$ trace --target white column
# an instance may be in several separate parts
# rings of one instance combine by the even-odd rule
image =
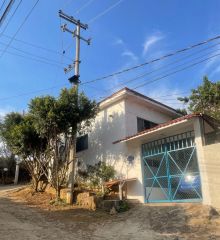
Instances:
[[[19,164],[16,164],[15,176],[14,183],[16,186],[18,184],[19,170]]]
[[[194,121],[194,127],[195,139],[197,154],[199,168],[200,174],[202,191],[203,203],[209,205],[211,204],[210,193],[209,189],[209,185],[207,173],[206,164],[206,160],[204,155],[203,142],[203,132],[201,123],[201,119],[197,118]]]
[[[123,200],[123,192],[122,187],[123,189],[123,184],[121,181],[119,184],[119,199],[122,200]]]

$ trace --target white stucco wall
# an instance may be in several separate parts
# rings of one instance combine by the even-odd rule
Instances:
[[[126,186],[127,192],[127,198],[130,199],[136,199],[140,201],[142,203],[144,203],[144,189],[143,185],[142,168],[141,149],[141,145],[137,143],[127,143],[127,154],[130,155],[134,156],[134,160],[132,165],[128,165],[127,177],[128,179],[132,178],[136,178],[136,181],[128,182]]]
[[[134,100],[134,98],[127,98],[125,101],[125,129],[126,133],[125,136],[129,136],[137,133],[137,116],[144,119],[158,124],[166,122],[173,118],[169,115],[165,114],[158,111],[139,100],[138,99]],[[126,143],[127,149],[127,155],[134,155],[134,163],[129,169],[127,174],[127,178],[137,178],[137,180],[132,182],[127,182],[127,199],[136,199],[143,203],[144,203],[145,196],[143,182],[142,164],[141,151],[141,144],[138,142],[133,142],[131,143]],[[118,143],[119,145],[125,143]]]
[[[198,163],[199,167],[201,181],[202,193],[203,203],[209,205],[210,205],[211,201],[209,191],[209,184],[208,179],[207,170],[205,162],[205,158],[203,144],[202,128],[201,121],[198,117],[194,120],[194,124],[195,142],[196,146]]]
[[[209,187],[209,192],[205,193],[210,195],[210,204],[216,208],[218,208],[220,211],[220,174],[219,176],[220,170],[220,143],[216,143],[210,145],[204,146],[205,165]]]
[[[126,123],[126,136],[130,136],[136,133],[137,133],[137,117],[139,117],[150,121],[158,124],[166,122],[170,120],[171,120],[171,116],[167,115],[147,106],[148,105],[141,104],[137,101],[133,101],[132,99],[126,99],[125,103]]]
[[[116,102],[115,104],[104,109],[99,112],[92,126],[91,130],[88,134],[88,149],[84,151],[78,153],[79,159],[85,163],[83,164],[88,164],[92,165],[100,161],[104,161],[113,166],[114,166],[117,171],[119,177],[124,175],[125,169],[125,164],[124,160],[126,159],[126,144],[111,144],[116,140],[125,137],[125,121],[124,100]]]
[[[117,178],[137,178],[137,180],[126,184],[127,194],[127,199],[136,199],[144,203],[144,190],[142,182],[142,177],[141,144],[133,144],[121,143],[113,144],[114,141],[118,140],[130,135],[137,133],[137,116],[155,123],[162,123],[171,119],[171,116],[165,114],[153,109],[152,107],[148,107],[144,104],[128,97],[113,103],[112,105],[105,106],[99,113],[92,126],[91,130],[88,134],[88,138],[89,144],[88,149],[77,154],[79,158],[85,164],[94,164],[100,161],[104,161],[113,166],[117,172]],[[133,155],[135,160],[132,166],[129,166],[127,162],[127,156]]]
[[[219,209],[220,209],[220,179],[219,175],[220,169],[220,143],[218,143],[207,145],[203,145],[202,127],[202,123],[201,120],[197,119],[194,122],[195,139],[197,150],[198,160],[200,172],[202,187],[203,203],[207,205],[211,205]],[[205,124],[206,129],[204,130],[207,132],[211,129],[207,128],[207,124]]]

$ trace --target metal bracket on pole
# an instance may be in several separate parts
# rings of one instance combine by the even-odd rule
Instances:
[[[76,33],[76,30],[72,31],[71,30],[67,28],[67,24],[63,24],[61,27],[62,31],[65,32],[71,33],[73,36],[74,37],[78,37],[82,40],[85,41],[89,46],[91,43],[91,38],[85,39],[84,37],[80,36],[79,37]]]
[[[75,61],[73,64],[69,64],[66,68],[64,68],[65,75],[66,74],[72,70],[73,68],[74,70],[75,65]]]

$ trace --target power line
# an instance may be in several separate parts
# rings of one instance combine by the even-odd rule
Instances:
[[[163,95],[159,97],[164,97],[175,96],[179,96],[181,94],[185,94],[190,92],[188,91],[184,91],[186,92],[181,92],[177,94],[173,94]]]
[[[22,2],[22,0],[20,0],[20,1],[12,14],[7,23],[2,32],[0,32],[0,35],[1,37],[6,30],[11,21],[15,15]]]
[[[31,60],[42,63],[49,65],[54,66],[60,69],[63,69],[63,67],[61,67],[61,66],[54,63],[52,63],[38,59],[22,55],[12,52],[11,52],[7,50],[8,51],[5,51],[5,53],[16,56]],[[3,52],[4,50],[0,50],[0,52]]]
[[[153,81],[157,81],[163,78],[167,77],[176,73],[182,71],[186,69],[194,66],[201,63],[211,59],[212,58],[220,55],[220,54],[216,54],[216,55],[210,57],[202,60],[198,62],[194,63],[183,68],[178,70],[165,75],[166,76],[161,76],[149,82],[142,84],[145,85],[151,83]],[[142,86],[136,86],[134,89],[141,87]],[[12,54],[14,53],[9,53]],[[22,57],[24,57],[23,55]],[[45,90],[47,90],[46,88]],[[41,89],[40,91],[42,91]]]
[[[31,91],[29,92],[23,93],[16,95],[3,98],[0,98],[0,101],[6,101],[11,99],[16,98],[27,96],[33,94],[42,92],[55,89],[65,87],[66,87],[70,84],[61,84],[63,85],[59,85],[53,86],[49,88],[40,89],[35,91]],[[180,94],[183,94],[188,92],[183,92],[178,94],[173,94],[165,95],[162,97],[169,96],[176,96],[174,95],[180,96]],[[158,99],[157,97],[153,97],[153,99]]]
[[[170,63],[158,68],[151,71],[150,71],[143,73],[142,74],[130,79],[115,86],[109,89],[109,90],[113,90],[119,87],[124,86],[127,84],[139,79],[143,78],[144,77],[152,74],[152,73],[160,71],[160,70],[169,67],[167,66],[171,66],[188,58],[202,52],[214,47],[215,47],[220,44],[220,41],[219,43],[212,45],[206,48],[204,48],[200,50],[186,56],[175,61],[171,62]],[[220,49],[216,49],[218,50],[212,51],[206,54],[193,59],[191,61],[199,59],[202,57],[207,55],[208,54],[213,53],[220,50]],[[186,64],[186,63],[183,64],[176,66],[179,67]],[[165,74],[167,72],[166,70]],[[83,82],[82,85],[84,84]],[[169,70],[171,70],[170,68]]]
[[[93,2],[96,0],[89,0],[77,10],[76,9],[75,14],[79,14],[79,12],[80,12],[87,7]]]
[[[165,75],[160,76],[154,79],[149,81],[145,81],[141,84],[136,86],[137,87],[131,88],[134,90],[136,89],[152,83],[158,81],[167,77],[173,75],[177,73],[185,70],[195,66],[202,63],[210,60],[215,57],[220,56],[220,52],[219,54],[214,55],[207,58],[203,59],[202,60],[189,65],[183,68],[176,70]],[[106,97],[101,97],[104,98]]]
[[[194,66],[211,59],[215,57],[220,55],[220,54],[215,54],[217,55],[214,55],[208,58],[204,59],[200,61],[187,66],[187,67],[180,69],[176,71],[170,73],[164,76],[162,76],[159,78],[153,79],[155,80],[147,81],[149,82],[142,84],[145,85],[151,83],[154,81],[157,81],[161,79],[165,78],[174,74],[178,72],[186,70],[186,69]],[[43,89],[31,92],[29,92],[22,94],[10,97],[0,99],[0,101],[7,100],[9,99],[18,97],[28,95],[34,93],[36,93],[48,90],[54,89],[58,87],[67,86],[67,84],[60,86],[55,86],[51,88]],[[177,96],[180,94],[186,93],[184,91],[183,93],[175,94],[171,94],[162,96],[160,97],[172,96],[176,95]],[[139,85],[132,89],[136,89],[140,87],[142,87]],[[99,97],[102,98],[106,98],[104,97]],[[93,97],[95,97],[94,95]]]
[[[65,4],[64,3],[62,8],[64,8],[70,5],[74,0],[69,0],[69,3],[68,0]]]
[[[94,82],[105,79],[113,77],[124,73],[150,64],[163,60],[167,58],[183,52],[190,50],[194,48],[208,43],[215,40],[220,39],[220,35],[217,36],[204,41],[198,43],[182,49],[178,50],[162,56],[158,58],[151,60],[135,66],[126,69],[120,70],[122,71],[115,72],[111,74],[101,77],[88,81],[84,82],[83,84],[93,83]]]
[[[184,97],[180,95],[182,94],[186,94],[187,93],[188,95],[190,90],[182,92],[181,92],[177,94],[171,94],[159,96],[160,97],[154,96],[150,98],[157,100],[158,101],[163,99],[166,100],[177,100],[178,97]],[[98,89],[94,87],[90,86],[90,88],[92,88],[97,91],[100,92],[102,91],[103,93],[103,91],[108,92],[108,89],[107,91],[102,89],[103,90],[99,89]],[[104,99],[107,97],[105,96],[101,97],[98,98],[102,99]],[[176,96],[176,97],[168,99],[167,97],[173,97],[171,96]],[[95,98],[98,96],[91,96]]]
[[[168,64],[164,66],[154,70],[150,72],[148,72],[144,74],[142,74],[134,78],[127,81],[120,85],[123,85],[129,83],[133,81],[144,77],[151,74],[152,73],[157,72],[157,71],[166,67],[170,65],[174,65],[172,64]],[[182,64],[176,66],[176,67],[174,68],[183,66],[187,63],[189,63],[195,60],[197,60],[201,58],[202,57],[204,57],[211,54],[212,53],[214,53],[220,51],[220,49],[216,49],[216,50],[209,52],[208,53],[198,57],[194,58],[189,61]],[[177,61],[172,63],[176,63],[181,61],[186,58],[182,58]],[[172,70],[173,69],[168,69],[168,71]],[[163,72],[161,73],[166,73],[167,71]],[[191,54],[191,56],[193,55],[195,54]]]
[[[63,55],[63,54],[58,51],[52,49],[46,48],[42,46],[38,45],[25,41],[15,38],[14,37],[14,41],[21,42],[23,44],[36,48],[49,52],[56,54],[58,54],[62,56]],[[6,35],[7,34],[3,34],[1,35],[9,39],[12,39],[12,36]],[[64,57],[70,60],[72,59],[66,56],[63,56]]]
[[[2,25],[11,8],[12,8],[13,3],[14,5],[15,0],[10,0],[7,6],[0,19],[0,27]]]
[[[195,66],[199,64],[210,60],[215,57],[220,56],[220,54],[216,54],[216,55],[211,56],[207,58],[197,62],[189,65],[185,67],[178,70],[172,72],[160,77],[154,79],[143,83],[133,88],[134,89],[136,89],[152,83],[160,80],[167,77],[175,74],[179,72],[183,71],[187,69]]]
[[[19,32],[30,16],[35,8],[39,2],[41,0],[36,0],[35,4],[33,6],[26,16],[22,23],[19,27],[15,33],[12,37],[12,38],[7,45],[1,54],[0,57],[1,58],[4,54],[8,48],[14,40],[16,36]]]
[[[166,66],[172,65],[194,55],[206,50],[214,47],[220,44],[220,43],[219,43],[212,45],[206,48],[200,50],[192,54],[185,56],[185,57],[178,60],[174,62],[172,62],[166,65],[149,72],[142,74],[128,80],[129,81],[124,82],[121,84],[117,84],[117,85],[113,87],[108,89],[109,90],[103,90],[108,93],[108,92],[112,90],[115,91],[119,88],[118,87],[126,86],[126,84],[127,84],[138,79],[142,78],[147,75],[149,75],[155,72],[157,72],[162,69],[168,67]],[[209,52],[201,56],[194,58],[187,62],[185,62],[182,64],[180,64],[163,72],[160,73],[159,77],[161,77],[161,74],[169,74],[171,70],[176,70],[177,67],[181,67],[186,65],[187,64],[193,62],[191,61],[199,60],[203,57],[208,56],[212,53],[214,53],[218,51],[220,51],[220,49],[217,49],[217,50]],[[157,75],[153,77],[156,77],[157,79],[158,75]],[[100,91],[101,91],[103,92],[104,91],[100,89]],[[98,88],[94,88],[97,90],[98,90]]]
[[[0,98],[0,101],[3,101],[11,99],[25,96],[37,93],[42,92],[49,90],[52,90],[58,88],[67,86],[67,84],[63,85],[59,85],[48,88],[43,89],[29,92],[23,93],[16,95],[8,97],[2,98]]]
[[[122,2],[125,0],[119,0],[119,1],[115,3],[106,9],[102,12],[97,15],[88,21],[89,24],[93,23],[95,21],[99,18],[105,15],[106,14],[121,3]]]
[[[96,0],[88,0],[87,2],[75,11],[75,14],[77,14],[87,7],[93,2]],[[65,52],[71,48],[72,47],[72,43],[70,43],[66,48],[65,46],[65,50],[63,47],[63,52]]]
[[[4,0],[0,8],[0,13],[3,8],[5,4],[6,0]]]
[[[136,89],[152,83],[173,75],[179,72],[183,71],[187,69],[195,66],[204,62],[211,60],[211,59],[220,55],[220,53],[215,55],[214,55],[207,58],[203,59],[199,61],[186,66],[186,67],[170,72],[167,73],[167,74],[160,76],[159,76],[152,80],[148,81],[145,80],[142,84],[135,86],[137,87],[131,88],[134,90]],[[102,99],[106,97],[100,97]],[[97,96],[92,96],[95,97]]]
[[[60,62],[54,60],[41,56],[37,55],[21,49],[11,46],[8,48],[10,48],[23,53],[28,55],[31,56],[44,60],[45,60],[52,63],[58,64],[62,66],[60,63]],[[7,44],[3,42],[0,41],[0,45],[1,44],[5,46],[7,46]]]
[[[61,48],[62,54],[60,59],[60,63],[63,64],[63,59],[65,51],[64,50],[64,46],[63,35],[61,31],[60,32],[60,36],[61,44]],[[59,26],[61,30],[62,25],[61,18],[59,18]]]

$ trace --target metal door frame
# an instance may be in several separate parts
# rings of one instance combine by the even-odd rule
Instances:
[[[142,158],[144,190],[145,198],[145,202],[198,202],[202,201],[201,189],[199,193],[194,187],[193,189],[196,193],[198,197],[197,198],[181,199],[175,199],[180,186],[181,182],[186,175],[187,169],[191,161],[196,160],[198,171],[192,173],[198,175],[200,180],[200,189],[201,187],[201,182],[198,164],[196,152],[196,148],[194,138],[194,133],[195,132],[191,131],[161,139],[151,142],[142,145]],[[192,150],[186,165],[182,170],[175,160],[172,156],[172,152],[173,153],[180,151],[187,151]],[[148,200],[152,192],[153,187],[155,183],[157,183],[167,199],[159,200]],[[155,174],[153,171],[146,160],[150,158],[158,157],[162,157],[161,158],[160,164]],[[170,174],[170,165],[172,162],[178,169],[180,173],[176,174]],[[172,191],[171,182],[175,178],[180,179],[173,195]],[[168,192],[160,185],[159,179],[166,179],[168,187]],[[162,175],[158,176],[159,171],[164,163],[165,160],[166,171],[166,175]],[[151,189],[147,195],[146,191],[147,185],[147,181],[152,181]],[[146,176],[146,167],[149,172],[151,172],[152,176]]]

